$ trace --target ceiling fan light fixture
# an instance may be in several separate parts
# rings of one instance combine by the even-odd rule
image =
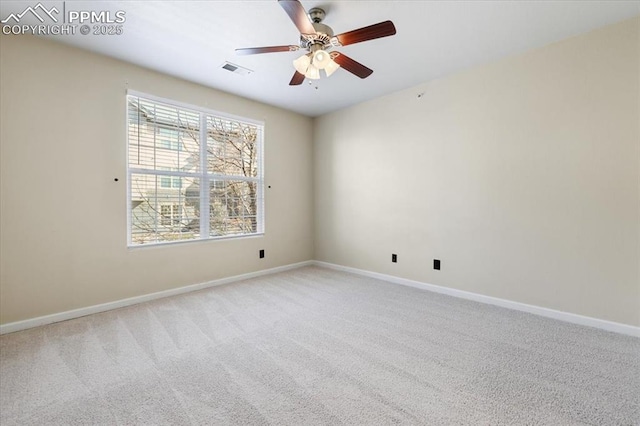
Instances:
[[[304,75],[306,78],[313,79],[320,79],[320,70],[312,61],[312,54],[304,54],[292,62],[297,72]],[[333,62],[327,54],[325,52],[325,56],[330,59],[328,61]]]
[[[308,66],[308,68],[305,74],[304,74],[306,78],[312,79],[317,80],[315,79],[320,79],[320,71],[317,67],[312,64]]]
[[[373,70],[339,52],[329,52],[333,47],[344,46],[395,35],[397,30],[390,20],[334,35],[332,28],[322,23],[326,13],[322,8],[314,7],[307,12],[299,0],[279,0],[278,2],[300,33],[299,45],[285,45],[256,47],[236,49],[236,53],[240,55],[249,55],[280,52],[291,52],[305,49],[308,53],[294,60],[293,64],[296,71],[290,81],[289,86],[299,86],[306,78],[319,80],[322,69],[327,77],[331,76],[339,67],[362,79],[372,75]],[[338,59],[337,63],[333,59]]]
[[[308,55],[305,54],[293,61],[293,64],[297,72],[301,73],[302,74],[306,74],[308,69],[311,64],[311,60]]]
[[[336,61],[330,60],[328,64],[325,66],[324,70],[326,74],[327,77],[331,76],[339,67],[340,69],[340,65],[335,62]]]
[[[323,50],[318,50],[313,53],[313,60],[312,62],[315,67],[319,69],[323,69],[332,61],[330,56],[329,53]]]

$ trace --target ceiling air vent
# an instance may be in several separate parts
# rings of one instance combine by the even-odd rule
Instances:
[[[221,68],[234,73],[241,75],[248,75],[252,73],[253,73],[253,71],[249,69],[229,62],[225,62],[222,66]]]

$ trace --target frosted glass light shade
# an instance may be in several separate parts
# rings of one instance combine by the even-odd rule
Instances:
[[[328,64],[325,66],[324,70],[327,76],[328,77],[334,73],[340,66],[339,64],[332,60],[330,60]]]
[[[297,72],[301,73],[302,74],[306,74],[307,70],[311,64],[311,60],[308,55],[303,55],[292,62]]]
[[[313,55],[313,62],[312,62],[315,67],[319,69],[323,69],[332,61],[330,56],[326,51],[322,50],[317,50]]]
[[[293,61],[293,64],[297,72],[302,74],[309,79],[321,79],[320,70],[323,68],[328,78],[337,68],[341,67],[337,63],[332,60],[330,55],[325,51],[319,50],[311,54],[306,54],[301,56]]]
[[[311,79],[320,79],[320,72],[318,68],[316,68],[312,63],[308,68],[306,74],[305,72],[305,77]]]

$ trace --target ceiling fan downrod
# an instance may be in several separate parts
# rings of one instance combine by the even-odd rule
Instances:
[[[315,30],[315,34],[301,34],[300,39],[300,47],[306,49],[312,53],[319,49],[325,49],[331,46],[331,40],[334,35],[332,28],[320,22],[325,18],[326,14],[324,10],[318,7],[314,7],[308,11],[307,15],[311,21],[311,24]]]

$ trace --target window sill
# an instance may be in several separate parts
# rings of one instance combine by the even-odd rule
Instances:
[[[263,232],[261,233],[257,233],[245,235],[232,235],[228,236],[212,237],[204,239],[197,239],[173,241],[149,243],[132,245],[128,244],[127,249],[134,250],[150,248],[154,248],[171,247],[179,245],[205,243],[219,241],[225,241],[243,239],[262,238],[266,234]]]

